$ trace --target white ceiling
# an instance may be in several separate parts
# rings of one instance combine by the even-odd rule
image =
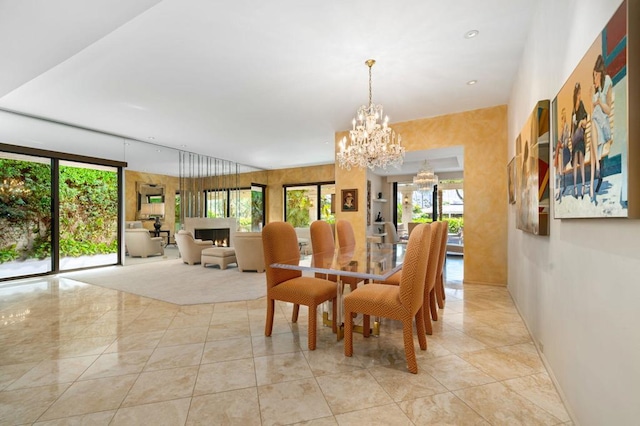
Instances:
[[[348,129],[357,108],[368,101],[368,71],[363,61],[373,57],[373,102],[382,104],[392,123],[503,104],[507,102],[536,0],[422,0],[392,1],[364,0],[303,2],[296,0],[249,1],[177,0],[0,0],[0,108],[228,160],[268,170],[334,162],[334,132]],[[470,30],[479,30],[479,36],[469,39],[463,37]],[[450,157],[461,158],[461,151],[453,150]],[[95,157],[106,147],[95,145]]]

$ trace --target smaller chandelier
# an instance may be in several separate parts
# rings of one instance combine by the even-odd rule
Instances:
[[[433,169],[426,160],[423,165],[416,175],[413,179],[413,184],[417,186],[418,190],[429,191],[433,190],[434,185],[437,185],[439,180]]]
[[[383,106],[372,104],[372,86],[371,69],[376,60],[370,59],[364,63],[369,67],[369,105],[363,105],[358,109],[356,117],[352,122],[352,129],[349,133],[349,141],[345,136],[340,142],[340,151],[336,154],[340,166],[349,170],[353,167],[368,168],[373,169],[377,167],[385,169],[388,165],[401,166],[406,149],[400,145],[401,137],[394,132],[388,125],[388,116],[380,124],[383,114]]]

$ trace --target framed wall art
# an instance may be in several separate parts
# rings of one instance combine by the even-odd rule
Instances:
[[[516,225],[518,229],[537,235],[549,235],[549,172],[550,108],[549,100],[541,100],[537,104],[516,140],[516,211]]]
[[[638,128],[637,120],[631,120],[629,114],[637,100],[638,89],[633,89],[637,81],[637,71],[629,67],[631,53],[638,43],[638,30],[629,26],[631,13],[637,18],[639,6],[625,0],[597,36],[553,101],[553,124],[554,137],[553,162],[554,194],[553,201],[555,218],[615,218],[638,217],[638,182],[640,175],[637,163],[629,159],[637,158]]]
[[[516,204],[516,194],[515,190],[516,180],[516,176],[515,157],[509,161],[507,168],[508,178],[508,200],[510,204]]]
[[[357,189],[343,189],[341,193],[342,207],[342,212],[349,211],[354,211],[354,212],[358,211],[358,196]]]

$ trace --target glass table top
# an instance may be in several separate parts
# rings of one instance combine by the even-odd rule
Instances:
[[[320,273],[325,274],[354,277],[379,281],[384,281],[396,272],[401,269],[406,249],[406,244],[376,243],[368,242],[360,246],[338,248],[334,251],[325,253],[313,253],[311,265],[299,264],[299,258],[272,263],[271,267]]]

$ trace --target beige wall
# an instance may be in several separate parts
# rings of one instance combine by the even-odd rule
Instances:
[[[402,136],[403,145],[407,151],[414,151],[460,145],[464,147],[465,243],[464,268],[464,282],[500,285],[506,285],[507,281],[507,141],[507,106],[494,107],[393,124],[393,129]],[[336,191],[347,188],[358,188],[360,209],[357,213],[337,211],[336,218],[350,220],[359,239],[363,240],[366,233],[366,207],[366,171],[354,169],[347,171],[337,167],[336,172]],[[336,145],[344,134],[336,132]]]

